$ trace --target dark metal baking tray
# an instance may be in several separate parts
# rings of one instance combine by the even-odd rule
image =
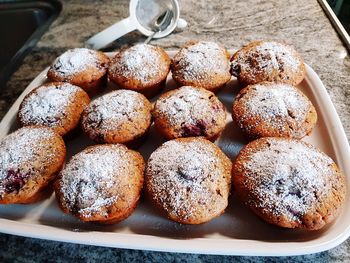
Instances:
[[[62,2],[53,0],[49,1],[8,1],[0,1],[0,83],[0,92],[5,83],[10,77],[13,72],[18,68],[24,58],[35,45],[46,31],[50,25],[56,18],[59,14],[62,8]]]

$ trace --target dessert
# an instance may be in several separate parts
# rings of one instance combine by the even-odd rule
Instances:
[[[264,220],[272,224],[287,228],[301,228],[309,230],[318,230],[334,220],[339,213],[345,201],[346,189],[345,177],[331,158],[310,144],[299,140],[269,137],[257,139],[244,147],[240,152],[233,165],[233,178],[234,188],[242,201],[256,214]]]
[[[179,86],[191,86],[200,87],[215,92],[224,86],[231,78],[230,74],[229,55],[226,49],[222,46],[216,43],[207,41],[201,41],[197,42],[191,42],[187,44],[176,54],[172,60],[171,69],[173,79],[177,82]]]
[[[238,78],[239,82],[245,85],[254,84],[265,81],[276,82],[281,82],[293,85],[298,85],[304,78],[306,73],[303,59],[292,46],[272,41],[255,41],[248,44],[234,54],[231,58],[231,74]]]
[[[205,89],[188,86],[185,86],[178,89],[172,90],[161,95],[154,105],[153,115],[155,126],[167,139],[172,139],[182,137],[203,136],[210,140],[215,140],[220,134],[224,128],[226,123],[226,114],[225,107],[215,95],[215,94]]]
[[[62,136],[65,135],[75,129],[79,124],[81,114],[83,110],[88,104],[90,101],[88,94],[81,88],[65,82],[54,82],[45,84],[36,88],[26,95],[20,106],[18,113],[18,119],[21,126],[37,125],[50,127]]]
[[[76,48],[72,49],[69,49],[57,58],[50,67],[47,73],[47,77],[54,82],[68,82],[82,88],[91,95],[95,95],[105,86],[107,78],[107,70],[109,63],[109,59],[103,52],[82,48]]]
[[[317,121],[317,114],[315,109],[310,100],[300,91],[295,87],[291,85],[282,83],[263,82],[261,83],[247,86],[238,93],[233,104],[232,115],[233,119],[247,136],[251,138],[268,137],[286,137],[300,139],[311,132]]]
[[[144,162],[142,156],[137,152],[130,150],[122,144],[109,145],[105,145],[91,146],[79,153],[73,156],[60,173],[59,177],[54,186],[58,203],[61,209],[65,212],[73,215],[84,221],[91,221],[109,224],[121,221],[131,215],[135,208],[139,200],[143,184],[144,174]]]
[[[63,139],[53,130],[47,127],[31,126],[26,126],[8,135],[0,141],[0,204],[29,203],[38,201],[48,196],[52,191],[50,186],[52,181],[60,170],[64,162],[66,151],[65,145]]]
[[[145,188],[151,202],[170,219],[183,224],[201,224],[209,221],[223,213],[228,204],[228,197],[230,193],[231,179],[231,162],[221,150],[214,144],[209,141],[199,137],[194,137],[190,138],[180,138],[166,142],[153,152],[148,160],[145,177]]]
[[[152,97],[158,93],[164,88],[166,79],[170,69],[170,59],[167,53],[162,48],[146,44],[138,44],[136,45],[120,51],[112,58],[110,68],[109,66],[108,73],[109,79],[119,87],[119,88],[133,90],[141,93],[148,97]]]
[[[81,123],[82,129],[88,137],[98,143],[125,143],[129,146],[137,146],[142,140],[148,131],[151,124],[151,113],[152,105],[142,94],[129,90],[116,90],[118,91],[113,91],[93,100],[85,109],[82,114]]]

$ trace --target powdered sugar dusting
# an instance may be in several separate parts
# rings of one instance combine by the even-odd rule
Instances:
[[[245,126],[245,120],[256,118],[263,120],[273,127],[279,130],[283,130],[285,127],[288,120],[295,122],[295,121],[303,123],[306,119],[312,106],[311,102],[301,93],[292,86],[287,84],[277,83],[266,83],[262,84],[257,84],[249,87],[247,92],[234,103],[245,105],[246,111],[239,121],[241,125]],[[247,125],[246,129],[250,129]]]
[[[288,80],[290,72],[295,73],[299,71],[300,65],[302,62],[294,50],[291,46],[286,45],[276,42],[262,42],[256,46],[245,52],[238,53],[238,56],[233,60],[231,66],[234,76],[236,71],[244,73],[251,78],[254,79],[256,75],[265,75],[264,80],[271,80],[277,77]]]
[[[163,65],[161,54],[153,46],[145,44],[138,44],[125,50],[118,54],[117,53],[116,59],[113,59],[109,70],[114,74],[117,74],[129,79],[132,78],[142,82],[152,81],[158,74],[160,69],[159,67]]]
[[[134,119],[143,118],[145,109],[146,108],[145,103],[140,94],[136,92],[128,90],[117,90],[104,95],[98,98],[91,102],[91,103],[85,111],[87,112],[87,115],[83,117],[82,122],[84,126],[92,128],[100,128],[106,130],[114,130],[119,126],[126,122],[130,122]]]
[[[43,143],[47,143],[48,140],[52,140],[55,135],[50,129],[42,128],[35,128],[32,127],[28,128],[22,128],[2,139],[0,143],[0,199],[5,193],[10,192],[17,191],[20,189],[12,189],[10,183],[17,179],[23,182],[14,182],[22,185],[26,182],[29,177],[34,177],[40,173],[40,167],[34,167],[37,159],[41,157],[37,155],[43,148]],[[53,157],[54,153],[52,151],[45,153],[46,160],[49,162]]]
[[[100,67],[100,63],[96,54],[96,51],[84,48],[76,48],[68,50],[57,58],[56,59],[53,64],[52,67],[57,73],[65,78],[70,78],[84,70],[89,66]]]
[[[214,94],[204,89],[200,89],[188,86],[184,86],[177,90],[170,96],[163,98],[162,97],[156,102],[155,109],[158,114],[165,116],[174,127],[179,127],[180,129],[201,123],[205,131],[207,126],[214,125],[217,123],[225,123],[226,115],[224,107],[220,101],[216,98]]]
[[[129,173],[129,168],[130,162],[126,148],[115,145],[111,145],[88,148],[72,157],[72,158],[61,172],[60,185],[60,192],[63,193],[63,199],[66,205],[73,213],[77,213],[86,218],[88,218],[96,214],[103,216],[107,216],[109,206],[113,205],[118,199],[118,188],[121,181],[126,180]]]
[[[287,116],[291,113],[296,120],[304,120],[310,108],[311,104],[309,100],[295,89],[293,86],[286,84],[279,84],[275,83],[270,85],[260,85],[258,84],[254,86],[254,91],[252,97],[248,100],[246,105],[252,114],[257,114],[263,117],[268,119],[275,118],[279,116]]]
[[[281,43],[273,42],[263,42],[261,45],[257,46],[257,52],[259,52],[263,54],[264,57],[267,53],[271,59],[269,62],[265,61],[263,63],[267,68],[268,70],[275,69],[279,69],[281,64],[283,64],[290,69],[294,71],[297,71],[300,64],[300,61],[295,58],[295,54],[293,50],[290,46],[279,44]]]
[[[267,146],[256,152],[250,153],[250,159],[244,165],[245,173],[247,177],[245,182],[253,191],[254,200],[249,201],[255,206],[262,208],[276,216],[280,216],[284,215],[291,220],[300,221],[301,216],[312,209],[319,199],[327,195],[332,191],[332,187],[328,179],[336,174],[331,168],[332,160],[327,156],[319,152],[312,147],[304,144],[298,141],[289,141],[278,139],[269,138],[267,141]]]
[[[52,127],[59,125],[62,121],[62,120],[66,115],[66,110],[74,101],[76,93],[81,89],[68,83],[63,83],[57,84],[53,83],[46,85],[42,86],[36,89],[34,93],[32,93],[24,99],[19,112],[21,120],[25,125],[32,124],[43,125],[47,126]]]
[[[229,187],[228,183],[230,179],[225,177],[222,171],[223,164],[215,154],[214,148],[200,140],[188,142],[184,142],[173,140],[165,143],[152,154],[148,162],[146,174],[149,178],[147,188],[152,189],[153,197],[158,203],[162,204],[163,208],[171,215],[185,219],[193,218],[197,218],[209,211],[220,211],[225,208]]]
[[[207,81],[210,77],[218,75],[222,75],[226,76],[229,72],[229,62],[224,49],[219,45],[213,42],[202,41],[195,44],[182,49],[180,51],[174,58],[174,63],[179,65],[175,68],[181,76],[187,81]]]

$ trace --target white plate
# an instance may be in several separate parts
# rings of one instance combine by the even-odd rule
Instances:
[[[180,225],[160,216],[146,201],[142,200],[133,215],[123,222],[113,225],[107,226],[81,222],[73,217],[62,213],[57,206],[54,196],[42,202],[30,205],[0,205],[0,231],[4,233],[61,241],[102,246],[163,251],[231,255],[295,255],[319,252],[335,247],[350,236],[350,209],[345,209],[333,224],[320,231],[308,232],[301,230],[282,229],[265,223],[253,214],[237,200],[235,196],[231,197],[229,206],[224,214],[208,223],[198,226]],[[350,154],[348,142],[338,116],[324,86],[317,75],[310,67],[306,65],[307,73],[305,80],[298,86],[312,101],[318,112],[319,120],[312,134],[305,140],[317,146],[333,158],[346,175],[348,187],[350,183]],[[232,123],[232,119],[228,116],[228,123],[221,137],[217,142],[227,155],[233,159],[241,148],[246,142],[237,127]],[[0,138],[16,129],[16,116],[19,105],[23,98],[28,92],[46,81],[46,69],[31,82],[7,113],[0,124]],[[231,81],[227,87],[218,94],[219,97],[229,111],[235,94],[239,91],[236,81]],[[146,143],[140,149],[146,159],[153,150],[164,141],[151,128],[151,133]],[[93,143],[81,136],[67,142],[69,156]],[[168,89],[175,86],[169,75],[168,82]],[[350,207],[349,194],[345,206]],[[169,52],[170,56],[175,53]]]

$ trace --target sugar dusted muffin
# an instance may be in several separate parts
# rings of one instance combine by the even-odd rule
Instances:
[[[20,106],[18,113],[18,119],[21,126],[37,125],[50,127],[62,136],[74,130],[79,124],[81,114],[84,108],[87,106],[90,101],[88,94],[84,90],[77,86],[63,82],[54,82],[45,84],[36,88],[26,95]]]
[[[104,95],[92,101],[89,105],[83,112],[81,122],[82,129],[88,137],[98,143],[122,143],[127,144],[130,146],[137,146],[142,139],[146,134],[151,124],[151,113],[152,105],[142,94],[129,90],[117,90]]]
[[[254,84],[265,81],[277,82],[281,82],[293,85],[299,84],[304,78],[306,73],[303,59],[292,46],[272,41],[255,41],[248,44],[234,54],[231,59],[231,74],[237,78],[244,85]]]
[[[173,79],[177,82],[179,86],[191,86],[200,87],[215,92],[224,86],[231,78],[229,60],[229,54],[225,48],[217,43],[205,41],[200,41],[198,42],[192,42],[188,43],[176,54],[172,60],[171,69]]]
[[[232,113],[233,119],[247,136],[251,138],[268,137],[286,137],[300,139],[311,132],[317,121],[317,114],[315,109],[310,100],[300,91],[292,85],[281,83],[263,82],[258,84],[248,86],[241,90],[236,97],[233,106]]]
[[[223,213],[228,204],[228,197],[230,193],[231,179],[231,162],[221,150],[214,144],[209,141],[199,137],[194,137],[190,138],[180,138],[166,142],[153,152],[150,157],[147,164],[145,178],[145,188],[151,202],[170,219],[177,222],[185,224],[201,224],[209,221]]]
[[[234,162],[233,173],[234,188],[241,200],[256,214],[264,220],[272,224],[287,228],[303,228],[309,230],[318,230],[336,218],[345,202],[346,188],[345,178],[331,158],[313,146],[305,142],[291,139],[269,137],[271,138],[261,138],[250,143],[243,148]]]
[[[168,139],[172,139],[182,137],[203,136],[210,140],[215,140],[220,134],[224,128],[226,123],[226,112],[224,106],[215,95],[215,94],[202,88],[197,88],[189,86],[185,86],[178,89],[172,90],[161,95],[154,105],[153,115],[156,128]]]
[[[144,161],[141,155],[137,152],[128,149],[123,145],[119,144],[111,145],[105,145],[91,146],[79,153],[73,156],[60,173],[59,177],[55,184],[56,197],[59,205],[64,212],[74,215],[83,221],[89,221],[109,224],[121,221],[131,215],[137,205],[142,190],[144,175]]]
[[[90,94],[93,95],[97,93],[105,86],[107,78],[107,70],[109,63],[109,59],[103,52],[82,48],[74,48],[66,51],[55,60],[49,69],[47,75],[50,80],[54,82],[67,82],[80,87]]]
[[[146,44],[138,44],[129,48],[119,51],[111,61],[111,64],[108,71],[108,75],[110,80],[121,88],[124,89],[134,90],[143,94],[147,97],[151,97],[157,94],[165,86],[165,82],[170,69],[170,59],[167,53],[162,48]]]
[[[52,191],[50,184],[60,170],[64,162],[66,151],[65,145],[62,138],[53,130],[49,128],[36,126],[26,126],[8,135],[0,141],[0,204],[29,203],[38,201],[49,195]]]

